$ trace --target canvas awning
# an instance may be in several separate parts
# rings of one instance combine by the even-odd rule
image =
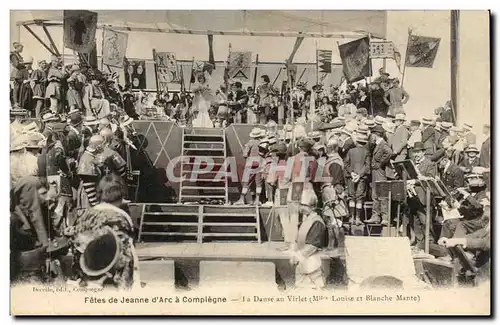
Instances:
[[[258,36],[277,36],[292,37],[300,35],[306,37],[353,38],[369,34],[377,38],[386,38],[386,11],[379,10],[365,11],[343,10],[228,10],[95,10],[90,10],[98,13],[98,24],[103,25],[110,25],[117,29],[142,32],[159,32],[197,34],[241,35]],[[25,12],[26,20],[17,23],[21,25],[35,24],[40,20],[46,21],[46,26],[61,24],[63,19],[63,10],[30,10]]]

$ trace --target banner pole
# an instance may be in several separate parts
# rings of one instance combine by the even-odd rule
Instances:
[[[405,55],[405,59],[402,73],[401,88],[403,87],[405,76],[406,66],[408,55],[408,50],[410,39],[412,32],[412,31],[409,27],[408,32],[408,37],[406,50]]]

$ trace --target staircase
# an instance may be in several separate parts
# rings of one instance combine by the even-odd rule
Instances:
[[[219,206],[167,204],[143,204],[142,209],[142,214],[140,222],[138,238],[138,242],[171,242],[194,241],[198,243],[228,241],[261,242],[260,225],[258,206]]]
[[[181,174],[182,180],[180,184],[178,202],[181,203],[198,202],[201,200],[216,200],[228,204],[228,181],[226,177],[216,180],[214,179],[226,160],[226,150],[225,129],[188,128],[184,128],[182,139],[182,151]]]

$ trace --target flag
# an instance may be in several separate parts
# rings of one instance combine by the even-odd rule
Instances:
[[[324,73],[328,74],[331,73],[332,69],[332,51],[330,50],[317,50],[317,55],[318,73]]]
[[[345,44],[339,45],[339,51],[343,66],[343,72],[348,83],[350,83],[361,80],[366,77],[370,77],[372,74],[370,60],[370,53],[369,38],[365,37]]]
[[[172,52],[155,52],[154,57],[157,69],[158,80],[160,84],[167,83],[179,83],[180,81],[179,73],[177,64],[176,59],[176,54]]]
[[[406,54],[405,65],[408,67],[419,67],[432,68],[439,46],[440,38],[430,37],[421,36],[409,35],[407,50]]]
[[[205,64],[203,61],[193,61],[193,63],[191,73],[191,78],[190,82],[193,83],[195,83],[198,75],[203,73]]]
[[[123,66],[124,56],[125,58],[128,42],[128,34],[111,30],[112,29],[104,28],[104,36],[102,54],[103,64],[108,65],[114,67],[122,68]]]
[[[394,53],[393,59],[394,59],[399,71],[401,72],[401,53],[399,51],[395,50]]]
[[[64,47],[83,53],[89,53],[92,49],[92,41],[94,41],[96,32],[98,15],[94,12],[83,10],[64,10],[63,16],[64,42]]]
[[[246,52],[239,51],[237,52],[230,52],[229,63],[228,70],[229,68],[229,77],[232,79],[249,79],[251,71],[251,58],[252,52],[244,51]]]

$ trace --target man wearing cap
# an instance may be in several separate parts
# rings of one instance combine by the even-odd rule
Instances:
[[[453,126],[453,124],[448,122],[441,122],[441,129],[438,135],[437,140],[437,147],[441,147],[444,140],[444,139],[450,136],[450,130]]]
[[[405,118],[405,114],[401,113],[397,113],[394,119],[395,130],[392,139],[392,149],[395,156],[392,158],[396,161],[403,160],[407,158],[407,154],[408,140],[410,136],[409,132],[407,128],[404,124]]]
[[[472,144],[467,147],[464,152],[465,152],[466,157],[465,157],[460,161],[459,166],[465,174],[466,175],[472,172],[473,168],[479,166],[480,161],[478,156],[479,152],[480,152],[476,146]]]
[[[361,124],[362,123],[364,122],[367,117],[368,113],[367,114],[367,109],[363,107],[361,107],[357,109],[356,114],[356,121]]]
[[[77,193],[77,215],[80,216],[89,208],[98,204],[97,193],[97,185],[101,177],[100,171],[98,166],[98,162],[96,158],[104,150],[104,138],[100,135],[93,135],[89,140],[88,146],[82,155],[79,161],[77,173],[80,178],[80,184]]]
[[[466,140],[467,145],[472,145],[470,144],[476,145],[476,136],[472,131],[472,125],[465,123],[463,127],[464,132],[464,136]]]
[[[404,113],[403,105],[407,103],[410,97],[408,93],[400,86],[399,79],[395,78],[392,83],[392,87],[387,91],[385,93],[384,97],[384,101],[389,108],[387,115],[393,117],[399,113]]]
[[[422,133],[422,142],[424,146],[425,150],[425,155],[429,157],[433,155],[436,151],[436,142],[437,144],[436,133],[434,126],[435,122],[432,119],[428,118],[423,118],[422,121],[423,128]]]
[[[384,139],[384,129],[380,126],[375,126],[371,133],[371,140],[375,146],[372,153],[371,158],[372,186],[372,192],[373,208],[372,217],[364,222],[369,223],[376,223],[387,222],[387,203],[384,199],[379,199],[376,190],[375,182],[380,181],[387,181],[385,170],[393,154],[393,153],[390,147]]]
[[[253,128],[249,135],[251,139],[247,142],[243,150],[243,157],[253,163],[250,165],[246,164],[244,168],[257,169],[262,168],[259,162],[260,162],[261,155],[259,147],[261,143],[261,141],[265,136],[265,130],[258,128]],[[248,180],[242,180],[242,191],[239,200],[234,205],[241,205],[245,204],[245,198],[251,186],[255,185],[255,201],[258,205],[262,189],[261,171],[254,173],[247,172],[242,175],[248,175]]]
[[[342,130],[339,137],[339,154],[342,159],[344,159],[347,154],[350,150],[356,146],[354,141],[352,137],[354,131],[355,130],[348,126],[345,126]]]
[[[312,189],[305,189],[301,196],[300,201],[299,213],[302,215],[302,222],[298,231],[296,239],[297,246],[291,253],[290,264],[296,265],[295,276],[296,274],[295,284],[297,288],[309,288],[320,289],[325,287],[326,283],[325,273],[323,272],[321,258],[319,255],[319,251],[327,246],[326,237],[326,227],[322,217],[315,212],[317,205],[317,197]]]
[[[426,216],[426,192],[419,182],[414,180],[407,181],[408,192],[411,193],[408,198],[408,204],[410,211],[410,221],[413,227],[415,233],[416,247],[423,250],[425,246],[425,231],[424,231]],[[419,175],[419,177],[435,177],[437,173],[436,166],[429,158],[425,156],[425,148],[421,142],[415,142],[413,149],[413,155],[412,159]]]
[[[365,134],[359,134],[356,138],[356,147],[350,150],[347,154],[344,161],[347,182],[349,201],[350,223],[358,225],[362,224],[360,219],[362,212],[364,200],[366,196],[368,178],[370,173],[371,158],[366,144],[368,143],[368,136]]]

